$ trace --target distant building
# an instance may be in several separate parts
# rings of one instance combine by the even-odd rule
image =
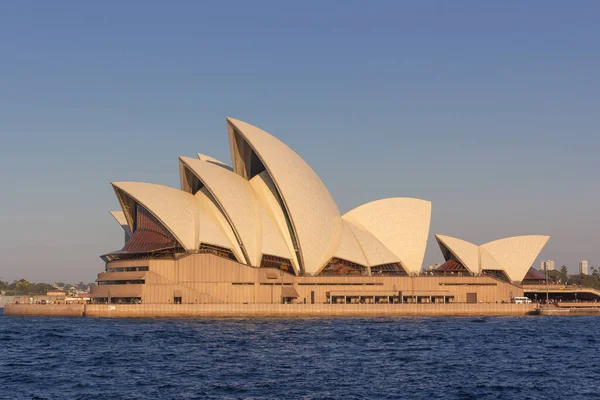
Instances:
[[[580,274],[582,274],[589,275],[588,262],[587,260],[580,260],[579,263],[579,268]]]
[[[541,262],[541,266],[540,271],[547,271],[545,270],[551,271],[555,270],[555,264],[554,260],[547,260]]]

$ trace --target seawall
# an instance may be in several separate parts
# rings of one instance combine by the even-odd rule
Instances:
[[[4,307],[4,315],[7,316],[84,316],[84,304],[75,304],[71,305],[61,304],[44,305],[26,304],[6,304]]]
[[[135,305],[123,304],[53,305],[7,305],[5,309],[5,316],[68,316],[145,318],[168,317],[208,317],[212,318],[235,317],[361,317],[384,316],[517,316],[533,314],[536,309],[535,304],[505,304],[487,303],[471,304],[462,303],[458,304],[176,304],[139,304]]]
[[[583,307],[571,308],[562,307],[560,308],[541,308],[535,311],[536,315],[553,316],[572,316],[595,315],[600,316],[600,308],[587,308]]]

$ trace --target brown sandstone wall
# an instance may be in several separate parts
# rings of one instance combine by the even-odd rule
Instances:
[[[30,304],[7,304],[4,308],[4,315],[9,316],[83,316],[84,312],[84,304],[69,304],[71,305],[61,304],[35,305]]]
[[[360,304],[342,304],[338,305],[324,304],[185,304],[178,305],[160,304],[132,305],[107,305],[93,304],[86,306],[86,316],[95,317],[320,317],[362,317],[385,316],[515,316],[531,314],[535,309],[535,305],[529,304],[418,304],[414,305],[402,304],[376,304],[372,305]]]

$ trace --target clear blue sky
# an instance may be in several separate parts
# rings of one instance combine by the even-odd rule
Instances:
[[[391,1],[244,2],[58,1],[54,2],[0,2],[0,252],[0,279],[26,278],[32,280],[92,281],[104,265],[98,256],[122,246],[122,233],[107,211],[119,208],[109,183],[113,180],[141,180],[178,187],[177,157],[201,152],[229,162],[225,117],[232,116],[264,128],[291,146],[317,171],[344,212],[367,201],[390,196],[417,197],[433,201],[431,233],[425,264],[442,260],[432,233],[443,233],[479,243],[511,235],[540,233],[553,236],[539,258],[551,259],[575,272],[578,259],[599,265],[600,186],[598,176],[600,145],[600,3],[595,1],[461,2]]]

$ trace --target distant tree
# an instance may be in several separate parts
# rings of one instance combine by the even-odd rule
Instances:
[[[94,286],[97,284],[94,282],[90,282],[92,283],[88,283],[88,285],[89,287]]]
[[[600,276],[600,274],[597,268],[596,270],[594,267],[592,274],[592,276],[596,277],[598,279]]]
[[[588,275],[582,275],[581,278],[580,283],[582,286],[589,287],[597,289],[600,289],[600,281],[596,276]]]
[[[567,282],[568,280],[568,270],[566,265],[562,265],[560,269],[560,275],[563,282]]]
[[[558,270],[550,270],[546,272],[551,281],[552,280],[558,281],[559,280],[563,281],[563,278],[561,274]]]
[[[82,282],[79,282],[79,284],[77,284],[76,288],[79,290],[85,290],[87,289],[87,285]]]
[[[25,295],[29,294],[30,284],[27,280],[23,279],[16,283],[16,290],[18,294]]]
[[[35,284],[31,284],[31,288],[30,289],[31,293],[37,294],[40,295],[44,295],[49,291],[56,290],[56,289],[53,285],[46,283],[37,283]]]

